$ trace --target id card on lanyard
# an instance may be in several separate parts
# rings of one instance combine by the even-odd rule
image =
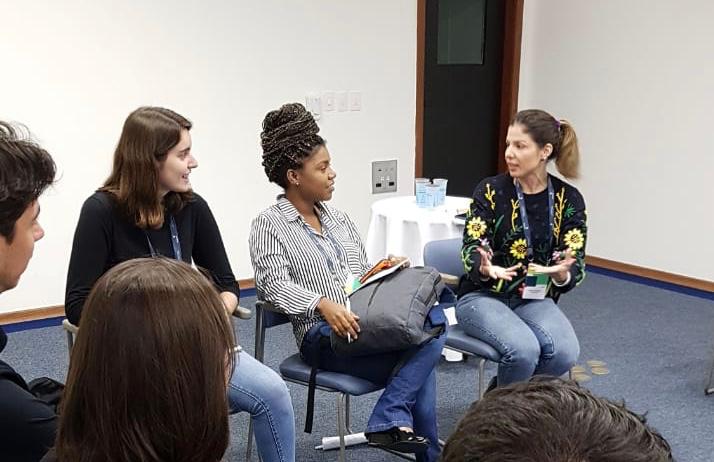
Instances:
[[[323,227],[323,238],[329,241],[337,257],[339,264],[339,268],[334,265],[334,263],[321,244],[312,229],[307,223],[303,223],[306,231],[313,241],[316,247],[325,259],[326,263],[336,282],[340,284],[344,277],[344,282],[343,289],[346,295],[345,302],[345,306],[348,312],[351,311],[349,296],[355,289],[359,281],[351,272],[348,265],[346,254],[343,249],[327,229]],[[349,333],[346,338],[348,342],[353,341]]]
[[[550,277],[547,275],[528,270],[525,281],[525,286],[522,295],[522,299],[533,299],[540,300],[545,298]],[[533,241],[526,208],[525,196],[517,179],[515,185],[523,227],[524,237],[526,241],[527,249],[526,255],[530,264],[534,259]],[[548,207],[549,219],[548,240],[549,244],[552,242],[554,226],[554,189],[550,177],[548,177],[547,189],[548,191]]]
[[[182,259],[182,255],[181,246],[176,223],[174,218],[172,214],[169,221],[169,225],[171,237],[171,241],[173,253],[176,260],[181,261]],[[150,253],[152,257],[156,257],[158,254],[153,246],[148,234],[145,230],[144,233],[149,247]]]

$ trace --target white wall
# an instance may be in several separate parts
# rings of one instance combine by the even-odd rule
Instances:
[[[711,26],[714,4],[708,0],[690,0],[686,2],[653,2],[649,0],[604,0],[596,1],[548,0],[527,0],[525,4],[521,67],[519,108],[539,107],[572,121],[580,139],[584,175],[576,183],[586,198],[590,228],[588,254],[706,280],[714,280],[714,213],[712,183],[714,176],[714,141],[712,137],[712,112],[714,108],[714,30]]]
[[[0,119],[22,121],[54,156],[59,167],[61,181],[40,200],[46,237],[36,245],[35,255],[18,288],[0,296],[0,312],[63,303],[65,278],[74,227],[82,202],[108,175],[112,153],[126,115],[140,105],[163,105],[184,114],[194,122],[193,143],[200,166],[192,176],[193,187],[208,200],[219,222],[237,278],[253,277],[246,245],[251,217],[271,204],[279,190],[268,184],[260,165],[259,132],[263,114],[285,102],[302,101],[309,91],[360,90],[363,97],[363,112],[326,113],[319,122],[338,173],[334,205],[350,212],[360,228],[366,232],[371,201],[387,196],[370,195],[370,160],[396,158],[399,162],[399,194],[410,193],[414,160],[414,133],[416,34],[416,3],[412,0],[293,1],[271,0],[138,1],[80,0],[15,2],[3,1],[0,35]]]

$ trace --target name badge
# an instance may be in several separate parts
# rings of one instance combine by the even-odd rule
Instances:
[[[525,280],[525,286],[522,295],[522,299],[530,299],[541,300],[545,298],[550,277],[546,274],[531,272],[529,271]]]

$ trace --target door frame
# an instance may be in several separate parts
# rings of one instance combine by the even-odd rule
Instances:
[[[505,15],[500,107],[499,136],[497,158],[498,171],[502,172],[506,170],[505,160],[502,154],[505,150],[505,141],[509,122],[517,110],[523,15],[524,0],[494,0],[505,2]],[[416,109],[415,132],[415,177],[422,177],[423,171],[424,98],[425,50],[426,0],[417,0],[417,45],[416,68]]]

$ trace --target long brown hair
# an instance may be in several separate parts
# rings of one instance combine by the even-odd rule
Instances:
[[[170,150],[179,143],[182,130],[190,130],[192,126],[191,122],[181,115],[169,109],[158,107],[140,107],[131,113],[126,120],[114,154],[113,169],[100,191],[109,192],[114,196],[124,214],[139,227],[143,229],[160,227],[164,220],[164,206],[172,213],[181,209],[191,198],[191,193],[168,192],[161,203],[158,194],[159,168]]]
[[[551,143],[553,151],[548,160],[555,160],[558,171],[566,178],[577,178],[579,174],[580,155],[576,133],[571,123],[564,119],[557,119],[545,111],[537,109],[519,111],[509,125],[520,124],[541,149]]]
[[[86,302],[82,323],[72,354],[62,405],[56,447],[58,459],[63,462],[101,461],[114,462],[144,461],[204,462],[221,460],[229,441],[228,408],[226,393],[227,378],[233,369],[235,339],[223,303],[210,281],[185,263],[163,258],[144,258],[123,262],[104,274],[95,285]]]

